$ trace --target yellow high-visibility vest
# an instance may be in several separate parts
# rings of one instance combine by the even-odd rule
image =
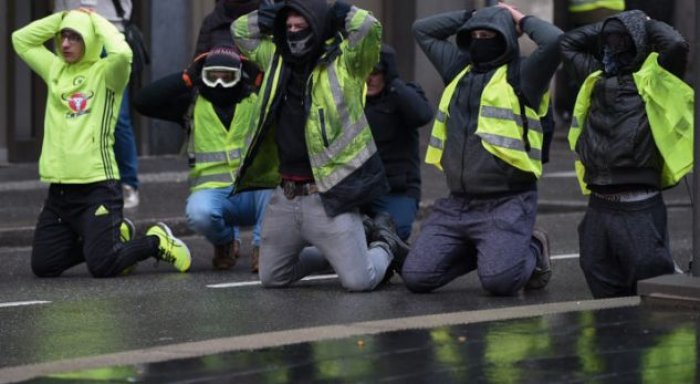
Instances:
[[[537,112],[525,105],[525,112],[528,123],[528,129],[527,138],[530,145],[529,151],[523,139],[524,130],[520,107],[520,101],[513,88],[507,81],[507,64],[498,68],[484,89],[481,98],[476,134],[481,138],[483,147],[490,153],[514,167],[526,172],[530,172],[539,178],[542,172],[542,156],[543,134],[540,118],[546,114],[549,101],[549,93],[545,94]],[[447,137],[447,124],[449,117],[449,106],[459,81],[470,71],[472,66],[468,66],[446,87],[441,98],[433,127],[425,161],[442,170],[441,161]]]

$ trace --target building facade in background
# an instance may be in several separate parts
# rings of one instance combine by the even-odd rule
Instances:
[[[38,161],[43,131],[44,106],[46,95],[45,85],[12,52],[10,38],[11,32],[26,24],[49,14],[52,8],[51,0],[0,0],[0,84],[5,85],[0,88],[0,164]],[[143,75],[141,81],[146,83],[187,67],[192,54],[200,23],[204,16],[213,9],[215,0],[135,0],[133,20],[143,31],[150,49],[152,62]],[[435,104],[444,86],[437,73],[416,45],[411,34],[411,23],[416,19],[440,12],[485,6],[491,0],[348,0],[353,4],[372,11],[383,23],[385,40],[397,49],[399,71],[402,78],[419,82],[425,90],[430,101]],[[181,128],[170,123],[146,119],[135,115],[135,127],[140,155],[156,155],[179,153],[184,137]],[[628,0],[629,6],[644,9],[659,17],[670,17],[672,22],[692,44],[695,3],[690,0],[663,2],[652,0]],[[563,0],[508,0],[526,13],[534,14],[546,20],[561,21],[567,2]],[[521,40],[524,54],[532,47],[526,37]],[[669,3],[676,5],[670,12]],[[138,89],[139,83],[131,88]],[[665,5],[659,8],[659,2]]]

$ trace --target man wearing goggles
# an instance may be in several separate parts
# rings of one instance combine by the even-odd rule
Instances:
[[[181,123],[187,128],[189,137],[188,150],[191,169],[189,178],[191,192],[186,205],[186,215],[188,224],[191,229],[207,238],[214,246],[213,267],[219,270],[230,270],[235,264],[239,255],[240,246],[239,225],[253,225],[251,272],[257,272],[260,237],[260,228],[271,189],[261,189],[233,194],[233,181],[240,165],[241,155],[250,141],[247,130],[254,115],[257,96],[252,90],[249,74],[255,73],[252,64],[249,68],[233,48],[221,47],[199,56],[183,74],[173,74],[148,85],[137,94],[133,104],[139,112],[148,116]]]
[[[220,86],[224,88],[230,88],[238,84],[241,78],[241,69],[239,68],[219,66],[214,66],[210,67],[203,67],[201,77],[203,82],[206,86],[214,88],[215,87]]]

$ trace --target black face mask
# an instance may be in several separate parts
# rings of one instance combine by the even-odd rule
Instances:
[[[242,87],[240,84],[231,88],[225,88],[219,85],[213,88],[203,85],[200,88],[200,94],[213,104],[219,107],[225,107],[232,106],[239,101],[241,94]]]
[[[611,33],[604,37],[603,60],[605,74],[612,75],[618,75],[618,74],[630,71],[636,55],[636,49],[629,34]]]
[[[313,34],[311,28],[307,28],[303,30],[296,32],[287,32],[287,42],[289,49],[290,53],[295,57],[301,57],[312,51],[313,45]]]
[[[477,63],[488,63],[497,59],[505,53],[506,48],[505,41],[499,37],[484,39],[473,39],[469,47],[469,52],[472,62]]]

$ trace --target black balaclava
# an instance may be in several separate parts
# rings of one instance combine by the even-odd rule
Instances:
[[[310,63],[315,63],[324,51],[324,41],[328,38],[326,28],[327,21],[333,19],[329,16],[329,6],[326,0],[286,0],[282,9],[276,13],[273,30],[273,40],[287,63],[296,63],[305,66]],[[292,33],[287,32],[286,22],[291,11],[297,13],[305,19],[308,24],[308,29]]]
[[[313,37],[313,32],[310,27],[301,31],[295,32],[287,32],[287,44],[291,55],[295,57],[300,58],[304,56],[313,50],[314,46]]]
[[[199,90],[201,95],[218,107],[222,108],[234,105],[240,100],[244,86],[242,80],[237,84],[230,88],[225,88],[220,85],[212,88],[206,85],[200,79]],[[218,66],[238,68],[242,71],[242,65],[240,57],[233,49],[219,48],[215,48],[207,55],[202,68]]]
[[[602,59],[605,74],[613,76],[628,71],[633,63],[636,56],[636,48],[631,36],[623,23],[615,18],[606,22],[602,34],[602,42],[603,46]]]
[[[472,38],[469,48],[469,53],[472,61],[476,64],[492,62],[502,56],[506,50],[506,43],[503,37],[500,33],[496,32],[496,36],[492,38],[483,39]]]

